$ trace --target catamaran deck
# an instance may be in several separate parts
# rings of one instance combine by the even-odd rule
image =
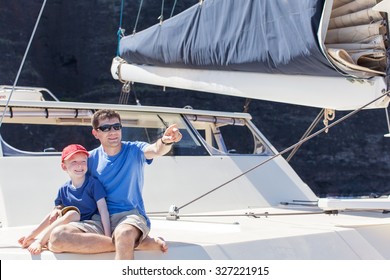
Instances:
[[[241,212],[237,211],[213,213],[202,213],[203,217],[183,217],[174,221],[163,218],[152,218],[152,227],[151,236],[161,236],[168,242],[169,250],[166,254],[156,251],[136,251],[135,259],[187,260],[192,259],[202,260],[213,259],[271,259],[296,259],[301,260],[314,259],[325,260],[346,259],[350,260],[355,259],[375,260],[390,259],[390,215],[380,211],[360,212],[345,212],[335,215],[322,213],[317,207],[291,208],[247,209]],[[64,253],[56,255],[46,250],[39,255],[32,255],[26,250],[20,248],[17,239],[31,230],[32,226],[14,227],[0,229],[0,259],[22,260],[81,259],[114,259],[114,253],[84,255]],[[249,212],[262,216],[238,216]]]

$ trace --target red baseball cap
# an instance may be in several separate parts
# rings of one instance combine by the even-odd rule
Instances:
[[[69,145],[63,149],[62,154],[61,161],[67,160],[77,153],[83,153],[88,156],[89,156],[89,154],[87,150],[81,145],[77,144],[73,144]]]

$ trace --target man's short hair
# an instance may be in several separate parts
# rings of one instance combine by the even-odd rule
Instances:
[[[103,109],[95,112],[92,118],[91,124],[94,129],[97,129],[99,125],[101,120],[111,119],[116,118],[121,122],[121,119],[119,113],[116,112],[116,111],[108,109]]]

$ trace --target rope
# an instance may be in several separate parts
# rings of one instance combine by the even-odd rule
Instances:
[[[31,36],[26,49],[21,63],[14,82],[9,96],[6,103],[4,110],[0,118],[0,128],[1,128],[3,121],[5,115],[10,101],[18,81],[23,67],[29,50],[31,46],[32,41],[34,37],[39,23],[45,7],[47,0],[44,0],[36,22]]]
[[[120,58],[119,63],[117,70],[118,80],[122,83],[124,84],[128,82],[127,81],[123,79],[122,80],[121,70],[121,66],[127,62],[123,59],[121,59]]]
[[[127,82],[123,84],[120,96],[118,103],[119,104],[127,104],[131,89],[131,85],[130,82]]]
[[[330,125],[321,129],[314,133],[301,140],[295,144],[278,153],[264,161],[260,163],[240,174],[224,183],[216,187],[202,195],[181,206],[176,209],[179,210],[193,203],[206,196],[223,187],[241,177],[261,166],[272,160],[277,157],[280,156],[289,151],[322,133],[332,127],[347,119],[356,114],[362,110],[366,107],[379,100],[386,96],[390,96],[388,91],[382,95],[376,98],[368,103],[357,109],[356,109],[338,120],[334,122]]]
[[[124,6],[124,0],[122,0],[121,3],[120,17],[119,21],[119,25],[117,35],[118,40],[117,47],[117,54],[115,55],[119,56],[119,52],[120,40],[124,35],[124,29],[122,29],[123,14]]]

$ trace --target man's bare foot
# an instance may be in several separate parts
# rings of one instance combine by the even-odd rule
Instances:
[[[147,236],[142,242],[136,249],[139,250],[159,250],[165,253],[168,251],[168,247],[164,239],[160,237],[150,238],[152,237]]]
[[[155,244],[156,242],[159,246],[159,249],[164,253],[166,253],[168,251],[168,247],[165,241],[162,237],[156,237],[154,238]]]

